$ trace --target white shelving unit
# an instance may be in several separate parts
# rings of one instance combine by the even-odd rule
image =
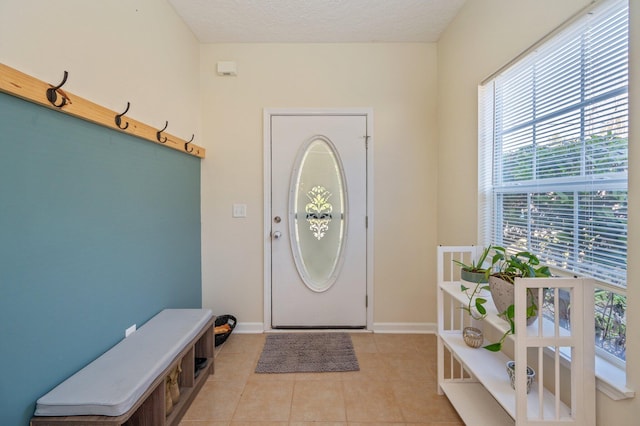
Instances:
[[[475,349],[466,345],[462,337],[462,329],[471,322],[467,313],[459,308],[468,304],[468,298],[460,289],[459,268],[450,260],[457,259],[467,263],[479,254],[478,248],[465,246],[449,247],[440,246],[438,252],[438,392],[445,394],[468,426],[521,425],[537,424],[554,425],[595,425],[595,390],[593,318],[593,283],[587,279],[565,278],[542,278],[517,280],[515,288],[516,330],[526,330],[508,338],[514,349],[513,358],[505,352],[492,352],[482,348]],[[543,289],[549,289],[546,298],[540,297],[554,316],[550,320],[540,308],[538,320],[531,326],[526,327],[526,309],[517,309],[526,303],[527,288],[543,297]],[[473,324],[487,332],[491,329],[501,336],[508,328],[507,322],[500,318],[489,295],[486,305],[488,317]],[[561,292],[569,297],[571,330],[560,327]],[[512,388],[506,370],[506,361],[516,360],[516,390]],[[533,366],[536,371],[536,379],[527,395],[525,373],[525,365]],[[571,357],[570,368],[563,368],[560,362],[561,354],[558,348],[570,347]]]

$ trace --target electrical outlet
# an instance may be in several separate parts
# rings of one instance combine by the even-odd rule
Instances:
[[[125,338],[129,336],[136,331],[136,324],[133,324],[133,325],[126,329],[125,332]]]

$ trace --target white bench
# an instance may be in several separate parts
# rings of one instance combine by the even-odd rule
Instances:
[[[82,369],[37,400],[34,416],[31,421],[31,425],[68,424],[123,424],[131,419],[135,423],[159,425],[178,423],[209,374],[213,374],[214,326],[215,319],[209,309],[168,309],[162,311],[129,336]],[[169,417],[165,417],[165,377],[179,364],[183,370],[180,379],[181,398]],[[206,373],[195,376],[195,358],[207,358]]]

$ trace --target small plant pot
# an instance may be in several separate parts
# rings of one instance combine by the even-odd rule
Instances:
[[[475,297],[480,297],[484,298],[488,297],[490,293],[488,289],[488,278],[484,272],[472,272],[468,270],[461,269],[461,280],[466,288],[465,292],[468,298]],[[486,287],[486,289],[482,287]]]
[[[461,269],[460,274],[461,272],[461,279],[468,282],[473,283],[487,283],[488,279],[485,272],[473,272],[466,269]]]
[[[463,330],[463,339],[465,343],[469,346],[473,348],[478,348],[482,345],[484,340],[482,331],[480,329],[473,327],[465,327]]]
[[[506,369],[510,379],[511,387],[515,390],[515,361],[508,361],[506,364]],[[535,371],[531,367],[527,366],[527,385],[526,387],[527,391],[527,395],[530,391],[531,387],[535,377]]]

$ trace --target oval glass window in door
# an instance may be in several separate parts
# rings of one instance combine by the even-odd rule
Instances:
[[[337,152],[330,140],[322,136],[316,136],[302,146],[293,169],[290,193],[290,231],[292,251],[298,272],[302,280],[309,289],[316,292],[322,292],[328,290],[336,280],[340,270],[347,226],[346,203],[346,188],[343,169]]]

